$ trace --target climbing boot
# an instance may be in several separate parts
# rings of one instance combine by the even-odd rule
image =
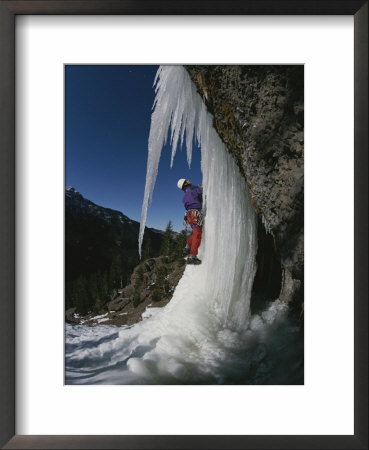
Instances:
[[[201,260],[196,257],[190,257],[188,258],[187,259],[187,264],[197,265],[201,264]]]

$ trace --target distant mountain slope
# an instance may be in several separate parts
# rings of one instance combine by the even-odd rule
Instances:
[[[130,275],[131,269],[139,262],[138,251],[138,242],[139,222],[132,220],[121,212],[100,206],[83,197],[79,192],[72,187],[66,187],[65,192],[65,274],[67,283],[81,275],[88,275],[99,271],[103,272],[109,270],[114,259],[119,254]],[[163,231],[147,228],[145,232],[145,238],[143,248],[145,257],[158,256],[163,236]]]

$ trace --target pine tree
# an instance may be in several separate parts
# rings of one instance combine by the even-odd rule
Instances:
[[[162,265],[157,269],[156,273],[156,277],[155,286],[152,296],[152,300],[155,302],[160,301],[167,293],[169,289],[169,284],[167,279],[166,278],[167,274],[167,270],[166,266]]]
[[[98,293],[100,299],[103,305],[109,298],[109,295],[108,278],[107,272],[102,273],[98,271],[97,275],[97,279]]]
[[[135,308],[141,303],[141,298],[139,292],[136,291],[134,295],[132,303]]]
[[[133,299],[133,307],[137,307],[140,302],[141,304],[141,298],[140,291],[144,278],[144,270],[142,266],[139,266],[137,270],[136,271],[136,276],[134,286],[135,291]]]
[[[103,306],[103,302],[100,294],[99,287],[98,274],[96,273],[92,273],[88,279],[88,287],[90,296],[93,303],[92,307],[95,312],[99,312],[102,306]]]
[[[185,247],[189,237],[189,234],[187,230],[182,230],[176,237],[176,238],[173,251],[173,258],[177,260],[183,260],[183,251]]]
[[[143,259],[149,259],[151,256],[151,239],[149,238],[148,237],[145,241],[143,255]]]
[[[164,233],[162,244],[161,243],[160,255],[165,256],[170,256],[173,250],[174,238],[174,234],[173,230],[172,223],[170,220],[167,225],[166,229]]]
[[[113,259],[109,272],[109,289],[112,290],[119,288],[122,288],[123,281],[122,272],[122,262],[121,255],[119,254]]]
[[[121,258],[121,283],[120,288],[122,288],[127,284],[129,277],[130,273],[130,269],[127,263],[126,259]]]
[[[84,315],[89,312],[91,308],[87,281],[85,276],[81,275],[77,280],[75,286],[75,292],[76,300],[75,307],[76,305],[76,310],[79,314]]]
[[[106,270],[103,274],[102,281],[103,299],[105,301],[109,299],[109,294],[110,292],[108,282],[108,273]]]
[[[74,291],[73,293],[74,283],[73,281],[70,281],[66,283],[65,290],[65,310],[67,310],[75,306]]]

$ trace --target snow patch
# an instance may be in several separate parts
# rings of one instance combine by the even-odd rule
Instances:
[[[100,320],[99,318],[97,322],[100,323],[105,322],[110,320],[110,318],[101,318]]]
[[[93,317],[92,316],[90,320],[98,320],[107,316],[109,314],[107,313],[106,313],[102,315],[98,315]]]

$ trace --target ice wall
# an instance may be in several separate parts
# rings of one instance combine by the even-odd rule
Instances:
[[[201,271],[204,287],[212,301],[217,315],[222,323],[231,323],[235,326],[241,326],[247,319],[251,291],[254,274],[254,264],[256,252],[256,221],[247,186],[234,161],[212,126],[212,119],[194,86],[186,70],[181,66],[160,66],[155,79],[156,94],[149,138],[147,172],[144,199],[142,208],[139,241],[140,253],[148,209],[156,180],[161,151],[169,131],[172,145],[171,166],[173,163],[178,144],[185,142],[187,150],[187,160],[190,165],[192,154],[192,142],[195,137],[201,149],[202,157],[201,169],[203,174],[205,222],[203,240],[200,254],[203,260]]]

